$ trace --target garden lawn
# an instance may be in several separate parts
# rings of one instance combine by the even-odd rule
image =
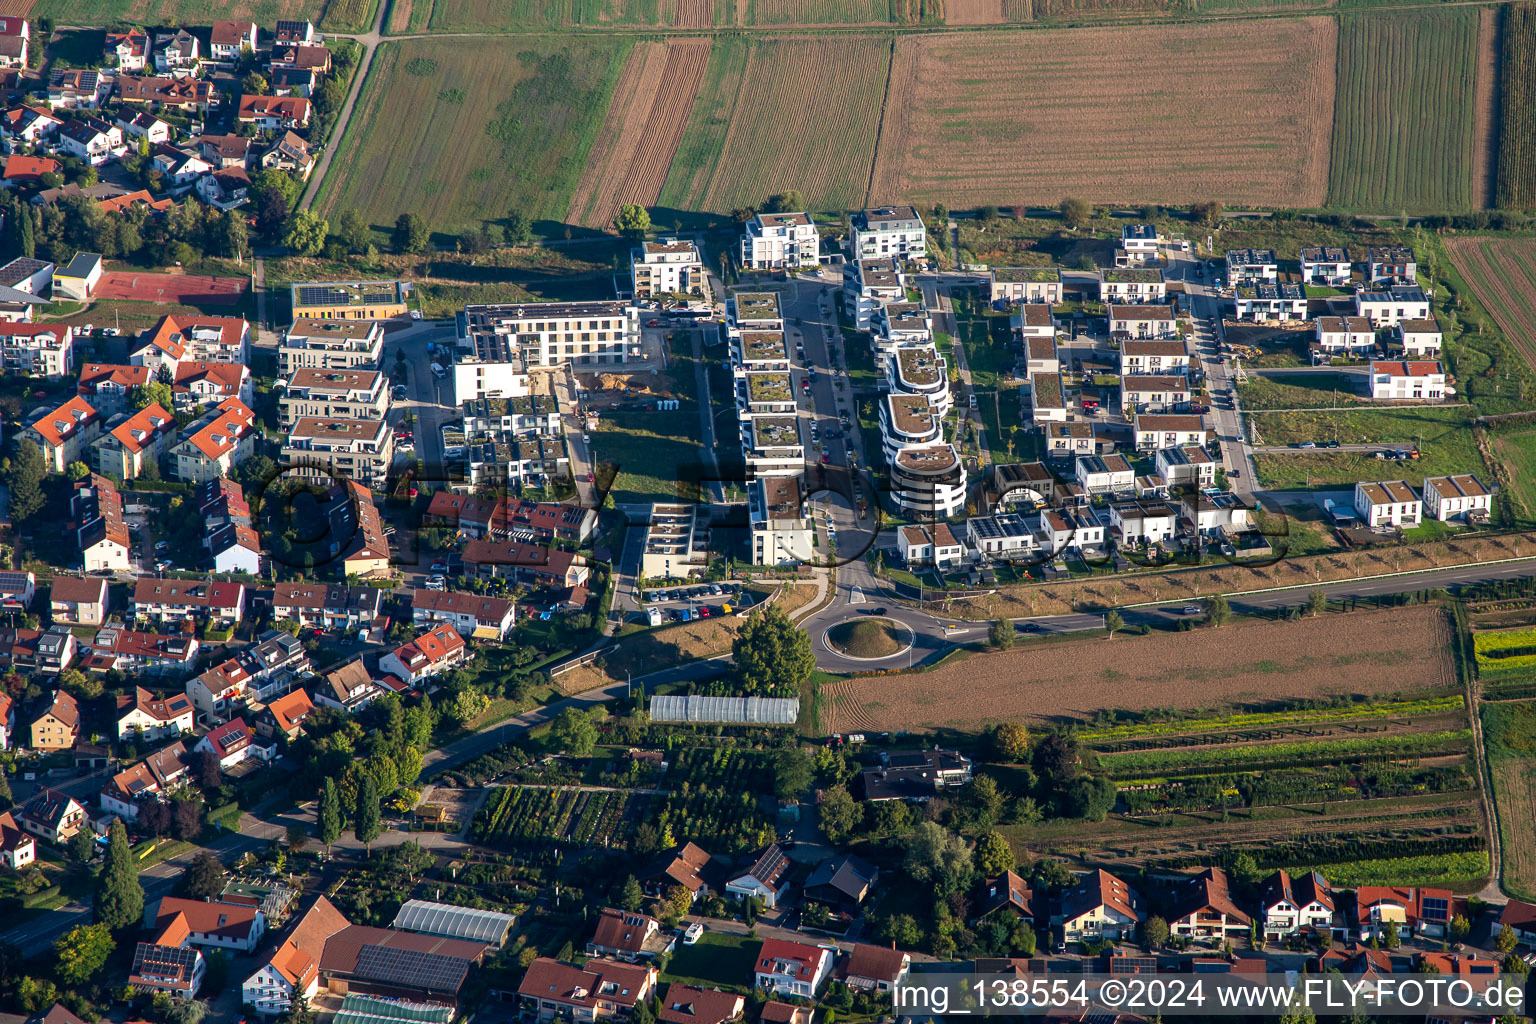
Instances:
[[[628,39],[562,36],[533,39],[417,39],[385,43],[379,51],[318,202],[319,213],[333,217],[350,207],[378,230],[387,231],[402,212],[421,217],[433,232],[454,234],[504,217],[515,208],[534,221],[563,221],[631,44]]]
[[[1493,451],[1508,469],[1507,485],[1512,494],[1515,513],[1518,518],[1528,519],[1536,515],[1536,431],[1527,430],[1497,435],[1491,438]]]
[[[729,991],[745,992],[749,988],[743,982],[753,976],[756,956],[762,945],[761,941],[743,936],[706,931],[696,944],[678,946],[660,980],[704,987],[718,987]]]
[[[1347,486],[1363,480],[1402,479],[1417,487],[1425,477],[1461,473],[1488,475],[1470,428],[1474,413],[1466,406],[1445,407],[1365,408],[1358,411],[1318,412],[1259,412],[1248,417],[1252,430],[1256,430],[1264,445],[1281,446],[1309,440],[1318,441],[1337,439],[1341,444],[1360,443],[1412,444],[1421,448],[1421,460],[1387,462],[1371,455],[1323,450],[1255,456],[1261,487],[1289,490],[1306,486]]]
[[[684,480],[712,472],[704,468],[702,448],[698,442],[699,420],[697,410],[670,412],[647,411],[643,412],[616,411],[603,413],[598,431],[592,437],[592,446],[600,463],[613,465],[615,473],[610,491],[616,504],[672,502],[687,493]]]
[[[1255,412],[1266,410],[1346,406],[1366,404],[1367,400],[1356,393],[1349,379],[1340,374],[1304,373],[1281,377],[1251,376],[1238,387],[1239,404],[1242,409]]]

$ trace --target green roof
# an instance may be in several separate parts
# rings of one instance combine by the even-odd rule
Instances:
[[[797,418],[789,416],[776,417],[757,417],[752,420],[755,445],[761,448],[787,447],[801,445]]]
[[[1107,283],[1155,283],[1163,281],[1163,272],[1157,268],[1133,267],[1107,268],[1103,271],[1103,280]]]
[[[788,373],[755,373],[748,375],[749,395],[750,400],[761,402],[780,402],[793,400],[792,382]]]
[[[1060,282],[1060,268],[1056,266],[1041,266],[1039,267],[1006,267],[993,269],[994,280],[1003,283],[1037,283]]]
[[[1034,405],[1038,408],[1062,408],[1063,402],[1060,375],[1051,373],[1037,373],[1033,378],[1033,395]]]
[[[739,292],[734,296],[738,320],[753,320],[776,319],[780,317],[780,310],[778,294],[771,292]]]
[[[783,333],[763,331],[745,331],[740,335],[743,358],[748,360],[788,359],[787,345]]]

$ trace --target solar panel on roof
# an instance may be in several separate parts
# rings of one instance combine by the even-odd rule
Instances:
[[[469,961],[461,958],[416,950],[376,945],[366,945],[360,950],[355,974],[360,979],[399,984],[431,991],[456,991],[465,978],[470,965]]]
[[[1433,920],[1442,920],[1449,918],[1449,901],[1443,898],[1424,898],[1423,903],[1423,918]]]

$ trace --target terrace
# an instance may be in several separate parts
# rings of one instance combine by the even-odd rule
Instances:
[[[1033,397],[1034,405],[1038,408],[1064,408],[1060,375],[1055,373],[1036,373],[1033,379]]]
[[[791,377],[785,373],[760,373],[748,375],[748,399],[753,402],[788,402],[794,400]]]
[[[794,417],[757,417],[752,420],[753,438],[755,446],[760,449],[791,447],[800,445],[799,421]]]

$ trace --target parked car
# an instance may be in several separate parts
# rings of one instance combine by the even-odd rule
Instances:
[[[1198,605],[1187,605],[1180,609],[1181,613],[1187,615],[1194,615],[1201,614],[1204,609]]]

